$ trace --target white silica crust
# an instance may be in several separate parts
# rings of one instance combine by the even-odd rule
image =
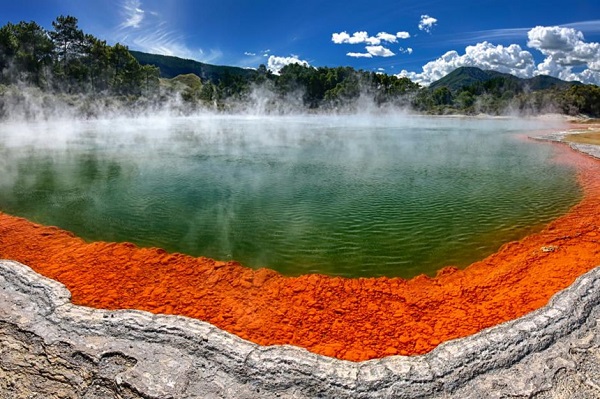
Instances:
[[[568,142],[565,140],[567,136],[574,134],[583,133],[588,133],[584,130],[572,131],[565,131],[551,133],[531,136],[532,139],[543,141],[561,142],[566,144],[573,149],[579,152],[586,154],[595,158],[600,159],[600,146],[591,144],[578,143],[572,142]]]
[[[356,363],[324,357],[293,346],[260,346],[244,340],[202,321],[180,316],[157,315],[135,310],[107,311],[72,305],[70,293],[61,283],[43,277],[21,263],[0,260],[0,397],[63,398],[288,398],[397,398],[564,397],[600,397],[600,367],[594,359],[600,359],[600,341],[596,322],[600,313],[600,267],[580,277],[568,288],[554,296],[548,305],[519,319],[490,328],[472,336],[443,343],[427,355],[408,357],[396,356]]]

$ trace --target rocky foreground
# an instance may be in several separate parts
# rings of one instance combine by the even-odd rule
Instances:
[[[305,398],[478,398],[523,397],[546,398],[600,398],[600,340],[598,322],[600,315],[600,267],[580,277],[570,287],[553,297],[548,305],[519,319],[490,328],[472,336],[444,343],[426,355],[409,357],[395,356],[356,363],[322,356],[291,346],[260,346],[241,339],[204,322],[187,317],[158,315],[140,311],[107,311],[72,305],[69,292],[62,284],[39,275],[28,267],[13,261],[0,261],[0,398],[11,398]]]
[[[385,398],[600,398],[600,268],[593,268],[551,299],[548,304],[519,318],[483,330],[476,334],[442,343],[427,354],[416,356],[391,356],[360,362],[341,360],[316,354],[294,346],[260,346],[195,318],[128,310],[105,310],[73,305],[70,291],[62,284],[39,274],[29,267],[14,261],[0,260],[0,399],[113,398]],[[589,254],[600,254],[594,226],[595,212],[590,211],[587,218],[576,218],[575,233],[560,240],[574,240],[578,244],[553,240],[553,245],[535,250],[536,265],[546,256],[563,254],[574,262],[580,262],[583,245]],[[585,144],[571,147],[599,158],[599,147]],[[563,272],[570,266],[562,257],[556,262]],[[20,247],[34,249],[34,242],[20,242]],[[563,134],[543,137],[563,142]],[[548,278],[549,270],[536,276]],[[50,233],[43,229],[39,240]],[[575,209],[598,209],[580,206]]]

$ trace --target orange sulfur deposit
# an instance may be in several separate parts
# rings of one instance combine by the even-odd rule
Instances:
[[[37,225],[25,220],[0,213],[0,258],[13,259],[28,265],[41,274],[61,282],[70,290],[75,304],[108,309],[134,308],[158,313],[183,315],[204,320],[241,337],[263,345],[292,344],[323,355],[357,361],[398,354],[413,355],[426,353],[444,341],[472,334],[482,329],[520,316],[546,304],[550,297],[572,283],[574,279],[600,263],[600,162],[563,147],[561,161],[576,164],[584,199],[567,214],[551,223],[541,232],[505,245],[494,254],[462,271],[449,267],[441,270],[435,278],[421,276],[408,280],[397,278],[371,278],[347,279],[316,275],[285,277],[271,270],[253,270],[234,263],[167,253],[160,249],[145,249],[126,243],[85,242],[69,233],[56,228]]]

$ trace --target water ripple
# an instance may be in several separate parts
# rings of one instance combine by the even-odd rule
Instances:
[[[505,122],[445,121],[422,119],[417,123],[378,123],[350,126],[338,120],[323,125],[319,120],[296,121],[228,119],[197,122],[186,120],[169,127],[130,126],[120,132],[121,126],[91,125],[63,149],[14,144],[0,151],[0,210],[66,228],[87,239],[131,241],[141,245],[164,247],[168,250],[223,259],[235,259],[249,266],[267,266],[291,275],[315,272],[347,276],[410,276],[421,273],[434,274],[437,269],[448,264],[464,266],[491,253],[503,243],[523,236],[564,212],[580,198],[572,168],[554,163],[555,147],[513,139],[514,124]],[[14,142],[9,132],[3,132],[2,140]]]

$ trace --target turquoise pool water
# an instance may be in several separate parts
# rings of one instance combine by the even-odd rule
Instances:
[[[172,251],[224,260],[234,259],[250,267],[269,267],[288,275],[319,273],[344,276],[412,276],[422,273],[432,274],[443,265],[465,266],[495,251],[500,245],[537,230],[576,203],[581,196],[572,167],[553,162],[557,149],[553,145],[529,141],[523,135],[541,127],[537,122],[514,120],[491,120],[409,117],[243,117],[205,116],[201,117],[52,123],[32,125],[3,124],[0,128],[0,210],[44,224],[60,226],[87,240],[128,241],[143,246],[157,246]]]

